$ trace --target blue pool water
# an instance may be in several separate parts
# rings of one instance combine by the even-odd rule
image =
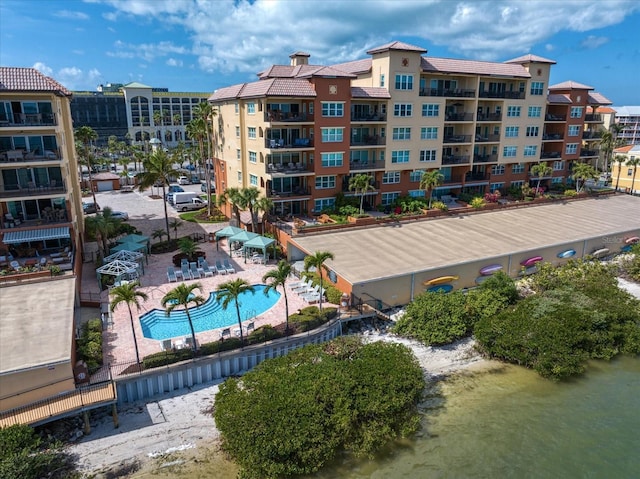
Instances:
[[[141,326],[144,337],[157,340],[162,340],[182,336],[187,336],[191,334],[188,320],[184,308],[174,309],[168,317],[163,309],[154,309],[140,317]],[[194,329],[196,333],[214,329],[233,326],[238,324],[237,315],[234,302],[231,302],[225,311],[217,300],[217,292],[211,292],[207,301],[199,307],[190,307],[189,310]],[[265,285],[254,285],[255,293],[247,292],[239,295],[240,313],[243,322],[263,313],[275,305],[281,295],[278,291],[271,290],[266,296],[264,292]]]

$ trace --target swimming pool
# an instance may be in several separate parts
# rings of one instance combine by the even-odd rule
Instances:
[[[191,332],[186,314],[183,308],[173,310],[168,317],[163,309],[153,309],[139,318],[144,338],[162,340],[182,336],[190,336]],[[219,328],[229,327],[238,324],[235,305],[232,301],[225,310],[217,300],[217,292],[211,292],[207,301],[197,308],[191,306],[189,309],[194,329],[196,333]],[[282,294],[272,289],[266,296],[264,293],[265,285],[253,285],[256,293],[246,292],[239,295],[240,313],[243,322],[263,313],[275,305]]]

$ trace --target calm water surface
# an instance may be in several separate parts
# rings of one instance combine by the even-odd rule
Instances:
[[[375,461],[347,462],[335,465],[313,477],[317,479],[484,478],[596,478],[632,479],[640,477],[640,358],[622,358],[612,362],[594,362],[582,378],[559,384],[539,378],[536,373],[515,366],[505,366],[489,372],[463,374],[433,387],[426,403],[426,411],[422,436],[384,453]],[[237,469],[214,455],[200,464],[185,466],[166,477],[213,478],[234,478]]]

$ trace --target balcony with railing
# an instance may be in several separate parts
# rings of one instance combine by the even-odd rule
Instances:
[[[603,122],[603,118],[602,115],[598,114],[586,114],[585,117],[585,122]]]
[[[387,115],[382,113],[370,111],[359,109],[352,109],[351,116],[351,122],[386,122]]]
[[[500,141],[500,135],[498,134],[494,134],[486,135],[476,134],[475,137],[475,142],[477,143],[498,142]]]
[[[267,192],[267,197],[273,200],[284,198],[288,198],[293,199],[301,197],[307,197],[311,195],[311,193],[309,189],[303,186],[300,186],[287,190],[269,189]]]
[[[445,135],[443,142],[446,143],[470,143],[471,141],[472,135],[456,134],[452,134],[448,135]]]
[[[462,185],[462,181],[463,177],[462,175],[451,175],[453,176],[445,177],[444,179],[441,185],[441,186],[445,186]]]
[[[490,176],[488,173],[484,172],[467,172],[465,175],[465,184],[474,183],[479,183],[488,182]]]
[[[352,136],[350,142],[350,146],[384,146],[386,143],[386,137],[381,137],[377,135],[359,135],[357,136]]]
[[[508,99],[525,99],[525,93],[518,91],[479,91],[479,97],[482,98]]]
[[[602,137],[603,132],[599,131],[590,131],[588,130],[583,132],[582,140],[600,140]]]
[[[540,155],[541,160],[542,159],[557,159],[561,158],[561,152],[557,151],[542,151]]]
[[[566,121],[567,116],[566,115],[558,114],[547,113],[546,115],[545,113],[545,121],[548,122],[562,122]]]
[[[478,154],[474,154],[473,159],[473,163],[490,163],[497,162],[498,160],[498,154],[482,155]]]
[[[265,141],[265,147],[270,149],[287,148],[287,149],[294,148],[313,148],[314,144],[313,140],[310,138],[295,138],[290,141],[284,138],[272,139],[267,138]]]
[[[43,196],[54,195],[58,196],[66,194],[64,185],[59,183],[52,179],[50,183],[45,183],[37,184],[34,182],[22,185],[11,184],[7,185],[7,184],[0,186],[0,198],[12,198],[38,196]]]
[[[473,121],[473,113],[447,113],[445,116],[445,122],[456,122],[469,121]]]
[[[385,169],[385,161],[364,161],[354,160],[349,163],[350,170],[372,170]]]
[[[5,127],[48,127],[57,126],[58,123],[57,118],[55,113],[13,113],[9,115],[2,113],[4,114],[0,114],[0,128]]]
[[[582,157],[598,157],[599,155],[600,150],[598,149],[581,149],[580,152],[579,156]]]
[[[500,113],[479,113],[477,116],[477,121],[482,122],[490,121],[491,122],[498,122],[502,120],[502,114]]]
[[[447,155],[442,157],[442,165],[450,165],[465,164],[470,162],[470,156],[468,155]]]
[[[54,161],[60,161],[62,157],[59,149],[47,149],[43,151],[36,149],[32,151],[28,151],[23,149],[17,149],[4,151],[0,152],[0,163],[18,163],[31,162]]]
[[[419,96],[451,97],[460,98],[474,98],[476,93],[475,89],[441,88],[421,88],[419,92]]]
[[[312,172],[311,165],[306,164],[301,161],[296,162],[282,163],[265,163],[265,172],[272,175],[287,175],[287,176],[304,174]]]
[[[562,133],[544,133],[542,139],[544,141],[562,141],[564,138],[564,134]]]
[[[314,118],[313,114],[299,112],[295,112],[271,111],[267,110],[264,115],[264,121],[267,122],[277,123],[278,122],[286,123],[307,122],[313,122]]]

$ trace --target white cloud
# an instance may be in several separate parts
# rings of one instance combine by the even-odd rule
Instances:
[[[174,58],[170,58],[166,61],[166,65],[173,67],[181,67],[183,66],[183,62],[182,60],[178,60]]]
[[[108,56],[119,58],[141,58],[148,62],[152,62],[159,57],[165,57],[171,54],[185,54],[190,52],[187,48],[175,45],[171,42],[165,41],[154,44],[129,44],[119,40],[114,43],[115,51],[109,51],[105,53]]]
[[[76,20],[87,20],[90,18],[87,14],[77,11],[61,10],[53,13],[54,17]]]
[[[52,76],[53,70],[53,69],[49,67],[45,64],[42,62],[36,62],[33,66],[33,68],[39,71],[43,74],[47,76]]]
[[[580,45],[582,48],[589,49],[595,49],[609,42],[609,38],[600,36],[590,35],[583,39]]]
[[[547,43],[545,46],[545,50],[551,52],[549,51],[553,51],[555,48],[555,46],[553,44]]]

